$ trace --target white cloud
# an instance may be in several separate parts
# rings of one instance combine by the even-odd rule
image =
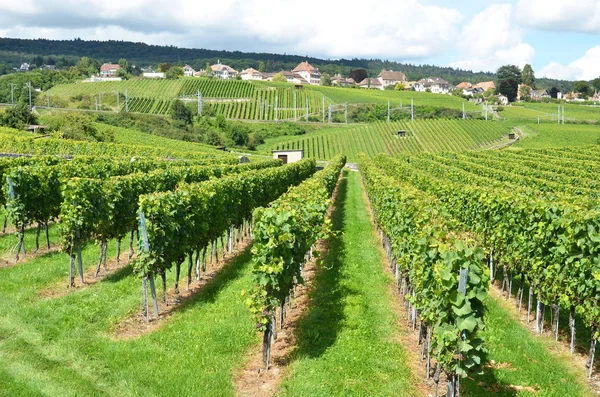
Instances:
[[[247,51],[273,51],[331,57],[380,57],[392,59],[422,59],[437,55],[453,45],[459,34],[459,25],[464,16],[456,9],[422,4],[417,0],[382,0],[370,5],[363,2],[338,0],[304,5],[292,0],[222,0],[215,2],[204,1],[174,0],[167,3],[157,0],[130,0],[123,2],[96,0],[65,0],[49,2],[41,0],[25,0],[27,8],[13,7],[11,2],[0,2],[0,23],[2,35],[13,37],[27,37],[66,38],[138,40],[154,44],[161,44]]]
[[[450,66],[477,71],[494,71],[499,67],[506,64],[515,64],[521,67],[533,60],[535,51],[531,45],[523,42],[523,31],[512,24],[513,8],[511,4],[493,4],[475,16],[463,29],[457,44],[457,48],[461,56],[461,60],[451,63]]]
[[[540,70],[539,75],[540,77],[544,77],[569,80],[591,80],[600,76],[600,44],[590,49],[580,58],[572,62],[565,66],[557,62],[552,62]]]
[[[555,0],[519,0],[516,9],[516,18],[521,25],[545,30],[597,33],[600,33],[600,3],[596,0],[577,0],[573,1]]]

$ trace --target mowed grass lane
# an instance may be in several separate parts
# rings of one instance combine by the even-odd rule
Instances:
[[[406,364],[407,355],[398,341],[399,329],[397,316],[393,309],[389,289],[393,281],[391,276],[384,273],[377,239],[373,232],[363,195],[358,173],[351,172],[346,174],[341,184],[336,209],[333,215],[333,228],[338,234],[331,239],[329,252],[324,258],[323,266],[313,281],[313,290],[310,295],[311,303],[307,313],[299,325],[298,346],[294,354],[288,378],[282,384],[280,394],[287,396],[415,396],[413,378]]]
[[[44,299],[39,296],[40,290],[68,279],[68,256],[61,253],[47,254],[9,268],[0,268],[0,396],[101,396],[176,396],[189,395],[234,396],[233,375],[242,364],[244,353],[258,339],[250,315],[244,305],[239,291],[252,286],[249,268],[250,253],[246,250],[232,263],[223,269],[205,289],[178,311],[156,331],[130,340],[115,340],[110,331],[115,324],[140,309],[140,281],[128,267],[93,285],[58,298]],[[90,245],[83,250],[84,261],[91,269],[97,259],[97,246]],[[173,286],[173,276],[169,274],[169,286]],[[115,246],[111,244],[108,251],[114,253]]]

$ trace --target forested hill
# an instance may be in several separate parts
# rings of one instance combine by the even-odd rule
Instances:
[[[218,60],[239,70],[249,67],[258,68],[263,62],[266,73],[292,69],[299,63],[305,60],[322,71],[330,74],[339,73],[345,76],[353,69],[366,69],[371,78],[375,76],[384,68],[403,71],[411,81],[431,76],[440,76],[455,85],[463,81],[478,82],[496,79],[494,73],[475,72],[447,67],[442,67],[431,65],[415,65],[375,59],[347,59],[331,60],[295,55],[233,51],[224,51],[204,49],[181,48],[173,46],[162,46],[124,41],[88,41],[79,39],[69,40],[29,39],[0,38],[0,64],[4,63],[11,67],[16,67],[22,62],[32,62],[35,57],[51,57],[60,65],[76,64],[81,57],[85,56],[107,62],[117,62],[121,57],[141,67],[167,62],[175,64],[188,64],[198,70],[204,68],[207,62],[213,64]],[[571,90],[572,82],[542,79],[537,83],[540,88],[548,88],[555,86],[564,91]]]
[[[131,63],[135,63],[139,66],[156,65],[161,62],[186,63],[197,69],[204,68],[207,62],[214,63],[218,60],[239,70],[249,67],[259,68],[259,62],[264,62],[267,72],[292,69],[299,63],[306,60],[324,72],[348,74],[350,70],[362,68],[367,70],[369,74],[375,76],[384,68],[403,71],[409,79],[414,80],[430,76],[440,76],[455,84],[463,80],[476,81],[492,80],[496,75],[490,73],[480,73],[430,65],[413,65],[375,59],[350,59],[328,60],[305,56],[233,51],[223,51],[203,49],[180,48],[173,46],[161,46],[123,41],[88,41],[79,39],[71,40],[26,39],[0,38],[0,61],[16,67],[19,62],[25,62],[37,56],[61,58],[65,57],[71,61],[84,56],[114,63],[121,58],[125,58]]]

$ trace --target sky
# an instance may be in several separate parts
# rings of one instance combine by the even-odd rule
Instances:
[[[332,59],[345,58],[378,58],[416,64],[432,64],[479,71],[494,71],[503,64],[515,64],[521,67],[528,63],[532,64],[537,76],[570,80],[593,79],[600,76],[600,0],[503,0],[378,0],[374,2],[351,0],[329,0],[321,2],[302,2],[287,0],[199,0],[129,0],[125,1],[85,0],[0,0],[0,37],[64,39],[124,40],[182,47],[294,54]]]

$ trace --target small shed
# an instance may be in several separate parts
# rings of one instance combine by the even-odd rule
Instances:
[[[303,89],[303,84],[296,84],[294,85],[295,89]]]
[[[46,126],[42,125],[30,125],[25,129],[29,132],[36,133],[44,133]]]
[[[238,156],[239,160],[240,165],[241,164],[245,163],[249,163],[250,161],[248,157],[244,156]]]
[[[272,150],[274,160],[275,159],[281,159],[284,164],[291,163],[299,161],[303,159],[303,149],[299,149],[295,150]]]
[[[513,132],[511,132],[508,134],[508,138],[511,140],[515,140],[516,138],[516,134]]]
[[[398,130],[397,132],[397,136],[399,137],[403,137],[407,135],[407,131],[405,130]]]

